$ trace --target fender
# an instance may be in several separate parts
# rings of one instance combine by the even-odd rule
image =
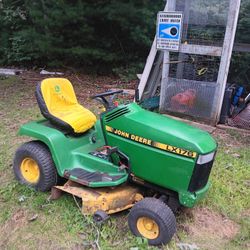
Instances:
[[[86,132],[83,136],[79,137],[74,137],[66,135],[61,131],[55,128],[48,124],[47,120],[39,120],[41,121],[30,122],[25,124],[21,126],[18,133],[19,135],[28,136],[36,139],[46,144],[50,151],[59,175],[63,177],[64,170],[70,166],[78,164],[74,156],[75,153],[74,150],[82,146],[87,144],[91,144],[91,138],[95,137],[96,142],[95,143],[96,147],[101,146],[99,145],[104,145],[104,140],[101,131],[99,122],[97,122],[96,126]]]

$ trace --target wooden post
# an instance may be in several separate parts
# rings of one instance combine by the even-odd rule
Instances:
[[[150,52],[147,58],[146,64],[143,71],[138,88],[139,94],[139,100],[141,100],[142,96],[143,93],[146,86],[147,82],[148,79],[154,62],[156,55],[157,52],[156,47],[156,37],[155,37],[152,45],[151,48]]]
[[[219,120],[220,119],[220,115],[223,102],[224,96],[227,80],[229,69],[231,58],[234,42],[235,35],[237,26],[238,18],[240,7],[241,0],[230,0],[229,11],[228,13],[227,24],[224,40],[221,59],[218,76],[217,80],[218,88],[218,99],[216,107],[214,120],[217,124]]]
[[[162,74],[161,88],[160,99],[160,106],[159,108],[160,112],[164,111],[164,107],[166,96],[167,87],[168,83],[169,71],[170,64],[169,66],[170,59],[170,55],[169,51],[164,51],[163,63]],[[176,4],[176,0],[167,0],[165,11],[175,11]]]
[[[147,59],[146,64],[143,71],[138,88],[139,92],[139,100],[141,100],[142,95],[146,86],[149,76],[150,75],[153,64],[154,63],[157,52],[156,45],[156,35],[153,42],[151,49]],[[164,11],[166,11],[167,10],[168,2],[172,0],[167,0],[167,2],[165,6]]]
[[[161,66],[163,61],[163,53],[160,51],[158,51],[155,58],[154,63],[152,67],[150,75],[149,75],[147,83],[142,96],[143,99],[146,99],[151,97],[154,96],[158,86],[160,86],[160,84],[162,72]]]

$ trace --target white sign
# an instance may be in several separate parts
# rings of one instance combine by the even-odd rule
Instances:
[[[157,24],[156,39],[156,43],[157,49],[161,50],[178,51],[181,39],[182,23],[182,16],[183,16],[181,12],[159,12],[157,16]]]

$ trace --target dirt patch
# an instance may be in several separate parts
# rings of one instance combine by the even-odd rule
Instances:
[[[195,235],[201,235],[205,233],[212,235],[216,238],[221,238],[232,239],[237,233],[239,229],[239,226],[234,222],[220,214],[210,210],[206,208],[197,208],[192,211],[192,212],[194,216],[194,222],[189,228],[190,232]]]
[[[237,146],[248,145],[250,144],[250,134],[248,133],[241,132],[228,129],[226,130],[221,129],[217,129],[213,132],[213,136],[214,136],[223,144],[227,147],[229,148],[233,148]]]
[[[59,228],[51,228],[47,231],[43,229],[44,225],[46,227],[48,223],[47,218],[40,214],[37,220],[39,220],[39,225],[37,228],[34,224],[36,220],[32,222],[32,217],[36,216],[28,210],[21,209],[17,209],[12,215],[0,228],[0,249],[16,249],[20,250],[35,249],[51,249],[55,250],[72,249],[82,249],[82,243],[74,239],[69,238],[68,234]]]
[[[13,213],[12,217],[3,224],[0,229],[0,240],[1,238],[0,245],[0,249],[4,249],[7,246],[10,239],[16,232],[17,231],[23,227],[28,223],[27,220],[27,215],[25,211],[21,209],[20,209]]]
[[[185,232],[187,232],[190,237],[190,240],[198,245],[202,249],[224,249],[224,247],[228,242],[234,238],[239,231],[240,228],[238,224],[220,214],[210,210],[206,208],[192,208],[194,209],[185,211],[186,216],[192,221],[185,222],[182,226]]]

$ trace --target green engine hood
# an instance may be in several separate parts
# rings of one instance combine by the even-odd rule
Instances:
[[[200,129],[191,126],[182,122],[178,121],[166,116],[145,110],[135,103],[132,103],[126,106],[120,106],[116,109],[104,115],[104,125],[110,126],[114,129],[118,129],[125,132],[141,137],[157,142],[169,145],[191,151],[195,152],[199,154],[206,154],[216,150],[217,145],[215,141],[209,133]],[[123,112],[119,110],[127,108],[128,112]]]

